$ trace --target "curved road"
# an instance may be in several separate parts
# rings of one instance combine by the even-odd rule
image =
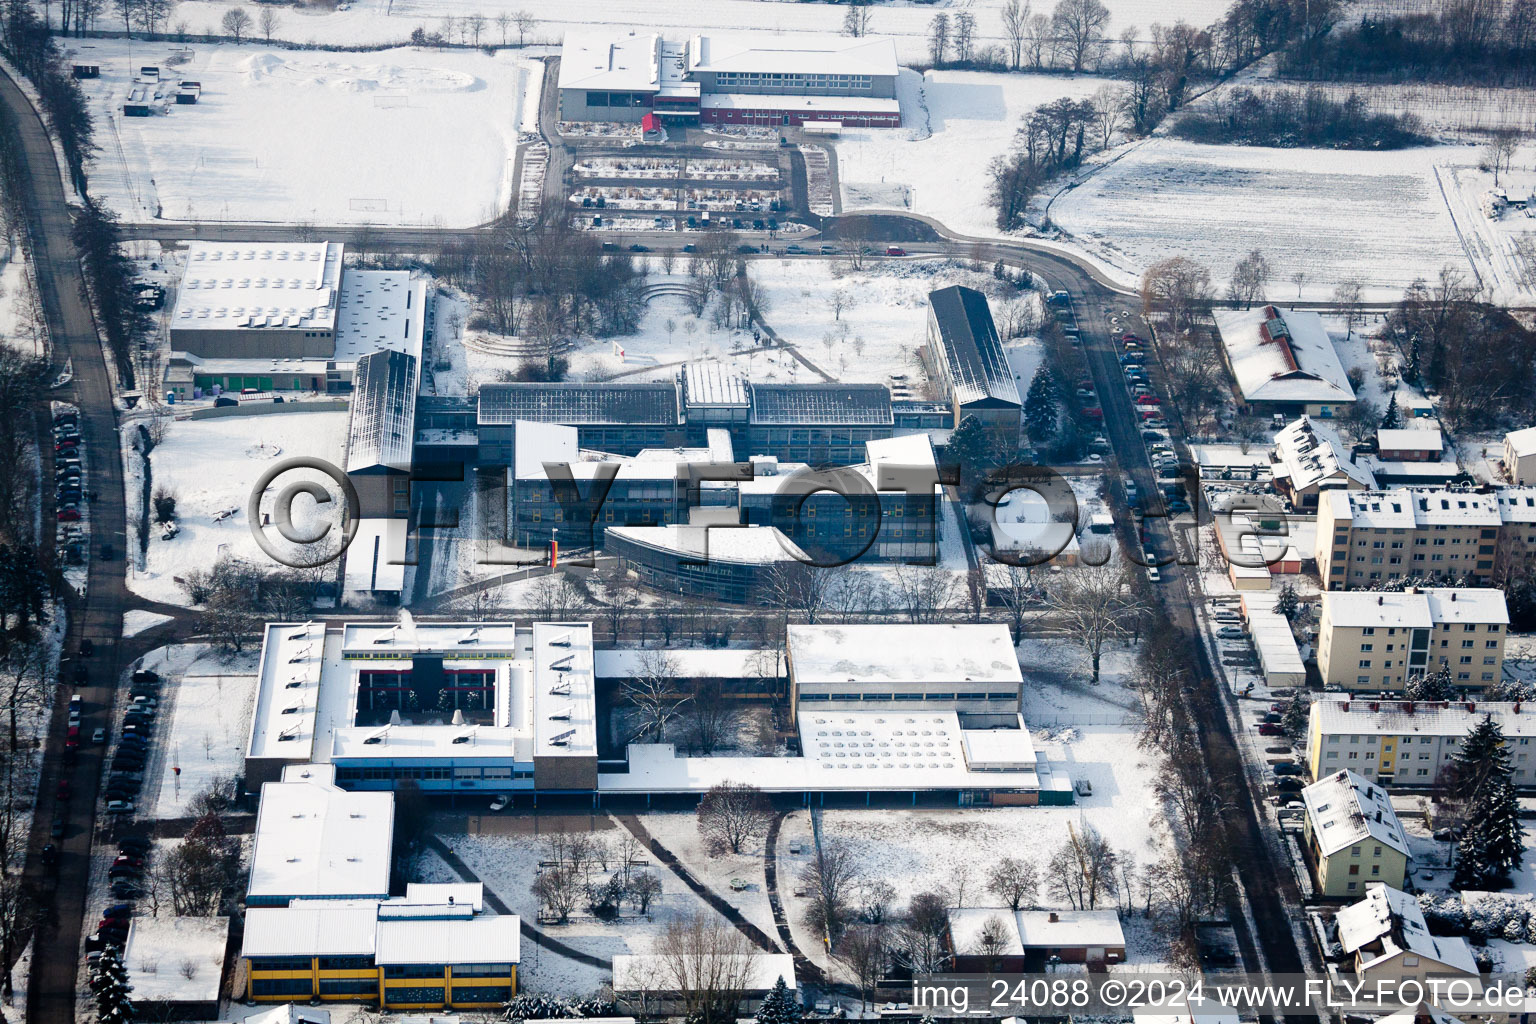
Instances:
[[[78,264],[69,241],[69,217],[52,148],[33,109],[13,83],[0,73],[0,98],[20,122],[34,195],[28,197],[44,304],[58,351],[74,357],[77,393],[98,489],[110,499],[92,511],[96,526],[123,551],[122,487],[115,439],[116,419],[100,345],[83,296]],[[1182,568],[1170,565],[1160,592],[1172,620],[1202,671],[1194,709],[1207,762],[1218,785],[1234,796],[1226,819],[1248,910],[1258,933],[1249,930],[1242,906],[1234,898],[1231,913],[1248,968],[1299,974],[1310,959],[1294,939],[1284,901],[1300,905],[1287,865],[1274,863],[1261,830],[1262,803],[1244,780],[1243,761],[1224,710],[1227,702],[1199,639],[1192,597]],[[1087,361],[1105,412],[1104,428],[1122,470],[1134,477],[1144,494],[1158,493],[1123,381],[1106,309],[1124,305],[1127,293],[1086,261],[1039,243],[989,240],[953,234],[931,219],[890,214],[871,215],[867,221],[883,240],[872,243],[879,252],[887,242],[899,242],[911,255],[938,254],[1002,261],[1031,271],[1073,297]],[[64,841],[54,928],[40,936],[28,1013],[33,1021],[63,1022],[73,1018],[75,969],[94,800],[77,799],[77,810]],[[100,637],[86,698],[102,706],[120,669],[116,644],[125,602],[122,563],[93,561],[86,613],[71,617],[70,651],[82,636]],[[294,236],[292,227],[270,224],[156,224],[123,225],[124,238],[286,241]],[[348,242],[365,233],[372,251],[431,252],[448,239],[483,233],[486,229],[357,228],[316,228],[316,234]],[[88,748],[72,767],[54,763],[62,737],[51,737],[38,823],[51,820],[53,779],[68,773],[81,797],[95,793],[101,753]],[[624,241],[679,249],[687,237],[677,231],[627,234]],[[1175,550],[1165,522],[1151,520],[1155,547],[1167,553]],[[836,238],[846,217],[828,222],[825,237]]]

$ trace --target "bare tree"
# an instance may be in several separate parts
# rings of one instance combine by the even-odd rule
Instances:
[[[753,964],[753,949],[742,932],[718,915],[692,915],[671,920],[654,946],[665,988],[678,994],[687,1019],[706,1022],[730,1021],[737,1017]]]
[[[1499,186],[1501,173],[1510,169],[1511,163],[1519,144],[1519,132],[1511,130],[1496,130],[1491,133],[1484,150],[1484,163],[1493,174],[1495,187]]]
[[[237,45],[241,42],[244,35],[250,29],[252,22],[251,16],[245,8],[235,7],[226,11],[221,20],[221,27],[226,34],[232,37]]]
[[[948,901],[940,893],[920,893],[912,899],[905,920],[896,928],[892,945],[893,957],[899,964],[915,973],[933,973],[942,969],[947,958],[944,939],[948,918]]]
[[[508,33],[512,20],[510,13],[503,10],[497,14],[494,20],[500,35],[501,46],[507,45]]]
[[[986,971],[995,970],[997,962],[1011,945],[1009,940],[1012,929],[1001,915],[992,915],[984,922],[976,941],[974,950],[967,951],[983,957]]]
[[[868,35],[871,29],[872,19],[872,10],[867,0],[850,0],[842,24],[842,34],[857,38]]]
[[[1024,49],[1030,69],[1039,70],[1045,68],[1047,56],[1050,52],[1053,38],[1051,20],[1047,15],[1040,13],[1028,17],[1024,31]]]
[[[518,35],[518,44],[520,48],[525,46],[528,34],[532,32],[537,23],[537,19],[527,10],[519,10],[513,14],[513,19]]]
[[[1060,0],[1053,12],[1051,20],[1052,30],[1056,38],[1055,43],[1063,63],[1075,72],[1082,72],[1087,66],[1097,63],[1106,45],[1104,30],[1110,19],[1110,10],[1099,0]]]
[[[265,40],[270,43],[281,22],[277,9],[269,4],[262,7],[258,16],[258,26]]]
[[[662,884],[655,875],[647,871],[634,872],[626,884],[626,891],[637,913],[648,916],[651,903],[662,893]]]
[[[566,867],[544,868],[530,885],[530,892],[539,902],[542,912],[553,917],[561,923],[568,921],[571,913],[579,903],[583,893],[582,881],[577,869]]]
[[[955,574],[934,566],[904,566],[896,568],[896,596],[910,623],[929,623],[942,621],[955,602],[959,587]]]
[[[958,11],[953,20],[953,42],[956,63],[968,64],[974,57],[975,15],[966,10]]]
[[[1010,564],[995,568],[992,577],[993,591],[998,597],[1006,611],[1013,639],[1016,644],[1022,639],[1024,625],[1030,608],[1041,601],[1042,593],[1035,584],[1029,567]]]
[[[1022,65],[1027,29],[1030,16],[1030,4],[1025,0],[1007,0],[1000,11],[1010,59],[1010,67],[1017,71]]]
[[[1239,260],[1233,268],[1228,287],[1228,299],[1235,305],[1241,305],[1246,309],[1263,300],[1266,287],[1273,273],[1272,264],[1260,249],[1253,249]]]
[[[848,915],[850,906],[861,881],[862,869],[855,854],[847,844],[834,838],[825,838],[816,844],[814,857],[802,873],[802,884],[808,893],[809,901],[805,921],[817,935],[830,942],[837,938]]]
[[[700,677],[693,680],[681,718],[690,745],[700,753],[707,756],[726,745],[741,723],[743,712],[740,701],[725,694],[718,679]]]
[[[993,866],[988,876],[987,883],[988,890],[1015,911],[1034,904],[1038,897],[1039,880],[1038,871],[1034,864],[1011,857],[1005,857]]]
[[[464,20],[464,25],[473,45],[479,46],[481,36],[486,26],[486,17],[482,14],[477,12],[466,16]]]
[[[1359,279],[1350,277],[1339,281],[1333,292],[1333,301],[1344,318],[1346,327],[1347,339],[1352,336],[1354,326],[1359,322],[1361,314],[1359,307],[1361,300],[1363,286]]]
[[[867,1009],[871,1004],[872,995],[877,984],[884,975],[889,955],[886,929],[879,925],[863,925],[848,929],[839,941],[833,955],[853,976],[861,998],[861,1009]]]
[[[1198,317],[1203,316],[1209,309],[1212,297],[1210,274],[1207,268],[1184,257],[1174,257],[1151,266],[1143,276],[1141,290],[1143,310],[1146,315],[1162,315],[1170,328],[1175,334],[1191,329]]]
[[[697,811],[698,829],[711,853],[716,855],[728,851],[733,854],[742,854],[744,845],[766,835],[773,818],[772,808],[760,789],[743,783],[728,782],[712,786],[700,801]]]
[[[647,650],[640,655],[635,673],[621,681],[619,695],[632,706],[640,723],[637,736],[650,738],[655,742],[665,742],[668,726],[678,717],[683,707],[692,699],[690,694],[681,691],[680,666],[677,656],[664,650]]]
[[[1052,857],[1046,885],[1052,898],[1066,902],[1074,909],[1096,909],[1100,900],[1112,898],[1117,893],[1116,854],[1108,842],[1090,825],[1076,825],[1069,823],[1069,838]]]
[[[930,60],[933,67],[937,68],[943,66],[949,48],[950,40],[950,19],[946,13],[942,12],[934,15],[929,24],[929,35],[928,40]]]
[[[1069,637],[1084,650],[1091,661],[1093,684],[1099,683],[1102,652],[1108,644],[1129,636],[1132,611],[1127,596],[1129,588],[1123,568],[1111,562],[1098,566],[1083,564],[1064,570],[1052,586],[1053,611],[1059,616]]]

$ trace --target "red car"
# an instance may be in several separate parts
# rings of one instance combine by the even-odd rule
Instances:
[[[78,725],[68,725],[67,736],[69,738],[78,738],[80,733],[80,729]]]
[[[122,866],[130,866],[136,868],[142,868],[144,864],[143,858],[129,855],[119,855],[113,862],[113,867]]]
[[[57,800],[66,801],[71,798],[71,788],[69,780],[63,779],[58,782],[56,794]]]
[[[1141,395],[1136,398],[1136,404],[1146,406],[1155,406],[1160,405],[1160,399],[1154,395]]]
[[[1123,332],[1120,338],[1123,343],[1139,343],[1143,340],[1137,335],[1132,332]]]
[[[78,509],[61,509],[56,514],[56,521],[61,522],[69,522],[78,521],[82,518]]]
[[[902,247],[892,245],[894,246],[888,246],[885,254],[888,256],[898,257],[907,255],[907,251]]]
[[[1276,736],[1283,735],[1283,730],[1280,725],[1272,723],[1262,723],[1258,725],[1258,734],[1266,736]]]
[[[1097,407],[1085,407],[1082,411],[1082,415],[1086,418],[1093,420],[1103,420],[1102,410]]]

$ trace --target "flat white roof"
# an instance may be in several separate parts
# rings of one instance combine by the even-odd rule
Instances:
[[[776,670],[777,653],[768,649],[704,649],[682,648],[673,650],[639,649],[598,650],[593,653],[595,676],[601,679],[614,679],[632,677],[642,671],[647,658],[665,653],[683,678],[751,678]]]
[[[578,429],[572,426],[524,420],[516,420],[514,426],[513,468],[516,479],[546,479],[545,463],[570,463],[574,479],[581,458],[578,442]]]
[[[516,964],[520,957],[520,918],[515,915],[479,916],[464,919],[382,919],[378,921],[374,958],[379,966],[450,963]]]
[[[1222,343],[1243,397],[1250,402],[1307,403],[1343,403],[1355,401],[1354,391],[1319,314],[1272,306],[1260,306],[1246,310],[1217,310],[1214,315]],[[1283,342],[1277,339],[1282,329],[1287,336]],[[1266,340],[1265,326],[1275,340]]]
[[[1503,591],[1496,588],[1413,588],[1402,592],[1371,593],[1367,591],[1323,592],[1323,620],[1346,627],[1390,626],[1424,628],[1444,623],[1508,624],[1509,616]]]
[[[399,593],[403,591],[407,551],[408,519],[363,518],[359,520],[354,538],[345,551],[343,585],[344,591],[356,593]]]
[[[1016,912],[1006,907],[974,907],[970,908],[950,908],[947,915],[949,930],[954,950],[958,955],[979,955],[987,951],[982,948],[982,938],[984,930],[992,920],[996,919],[1002,926],[999,933],[1002,940],[1001,947],[995,951],[1001,956],[1022,956],[1024,952],[1015,918]]]
[[[133,990],[132,998],[137,1003],[218,1003],[230,923],[229,917],[132,917],[123,957],[123,963]]]
[[[342,274],[335,340],[334,359],[340,363],[355,363],[357,359],[373,351],[390,350],[412,355],[419,361],[422,353],[426,298],[426,279],[412,281],[409,271],[348,270]]]
[[[946,682],[993,682],[1015,687],[1022,684],[1022,675],[1008,627],[1003,624],[859,624],[851,625],[789,625],[787,643],[792,677],[797,685],[809,683]]]
[[[691,38],[688,52],[689,72],[779,73],[860,75],[894,77],[899,71],[893,38],[880,36],[849,37],[840,35],[799,33],[776,36],[761,32],[743,33],[699,33]]]
[[[1033,911],[1021,911],[1016,915],[1022,944],[1026,948],[1041,948],[1090,946],[1124,947],[1125,941],[1117,910],[1037,910]]]
[[[1349,770],[1342,770],[1319,780],[1302,790],[1302,795],[1314,839],[1322,855],[1326,857],[1369,838],[1389,846],[1407,856],[1409,852],[1401,825],[1392,807],[1388,793],[1380,784],[1369,782]]]
[[[270,758],[301,762],[310,760],[314,747],[322,670],[326,654],[327,636],[324,622],[307,623],[269,623],[265,628],[265,636],[258,669],[258,683],[247,756],[255,759]]]
[[[715,361],[703,362],[689,362],[682,368],[686,398],[688,405],[725,406],[746,408],[749,404],[745,380],[741,375]]]
[[[587,90],[656,91],[659,87],[659,59],[660,36],[655,33],[591,30],[567,30],[562,43],[558,89],[574,88]]]
[[[563,756],[596,756],[596,717],[591,623],[534,623],[533,628],[533,756],[538,757]]]
[[[285,769],[283,781],[265,783],[262,787],[252,855],[247,899],[253,901],[311,897],[348,897],[387,896],[389,887],[394,798],[391,792],[347,791],[333,785],[324,767],[304,765]]]
[[[250,243],[186,241],[187,264],[171,317],[171,328],[178,331],[197,330],[281,329],[334,331],[337,321],[338,293],[342,279],[343,251],[342,243]]]
[[[311,904],[299,907],[249,907],[246,912],[241,956],[246,958],[309,955],[370,955],[374,953],[378,904],[347,902],[327,906]]]
[[[1378,429],[1377,434],[1378,449],[1385,450],[1431,451],[1440,452],[1443,448],[1443,438],[1440,429]]]

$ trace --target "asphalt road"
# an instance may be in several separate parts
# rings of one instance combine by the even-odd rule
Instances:
[[[108,710],[121,667],[119,645],[125,596],[123,552],[125,538],[122,471],[117,439],[118,425],[105,362],[70,233],[71,223],[54,150],[34,109],[13,80],[0,69],[0,101],[11,111],[20,131],[30,193],[25,199],[38,286],[58,365],[72,358],[75,377],[70,387],[52,393],[53,398],[79,404],[88,488],[100,494],[89,506],[92,555],[105,540],[117,551],[110,563],[91,557],[86,599],[67,596],[68,627],[63,678],[70,678],[83,639],[92,640],[95,653],[84,661],[90,682],[77,689],[59,686],[40,781],[40,794],[25,869],[26,878],[43,888],[47,915],[37,930],[29,983],[28,1020],[56,1024],[73,1020],[77,971],[103,748],[85,743],[72,761],[64,757],[68,696],[78,691],[86,707],[80,732],[88,738],[93,727],[110,725]],[[51,840],[60,848],[57,874],[44,871],[39,850]],[[62,838],[53,841],[49,832],[56,814],[66,821]],[[59,802],[55,796],[60,780],[69,781],[73,799]]]

